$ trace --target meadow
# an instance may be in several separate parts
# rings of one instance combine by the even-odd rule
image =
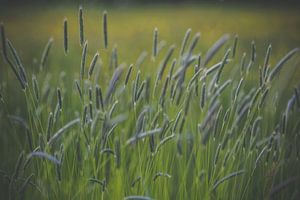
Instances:
[[[69,5],[57,6],[0,6],[1,38],[0,81],[0,193],[0,199],[297,199],[300,195],[300,114],[300,51],[300,19],[297,8],[245,6],[228,6],[203,4],[199,5],[116,7],[105,7],[97,5],[86,5],[81,11],[78,6]]]

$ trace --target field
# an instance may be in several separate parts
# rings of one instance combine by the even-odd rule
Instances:
[[[55,6],[0,6],[1,37],[0,82],[0,199],[7,199],[214,199],[298,199],[300,195],[300,96],[300,51],[300,19],[297,8],[221,5],[196,5],[119,7],[83,6],[83,26],[79,25],[79,7],[71,5]]]

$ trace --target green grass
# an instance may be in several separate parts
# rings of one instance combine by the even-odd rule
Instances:
[[[77,7],[19,7],[1,12],[0,17],[5,26],[6,35],[16,49],[26,70],[28,85],[24,91],[7,62],[11,60],[19,76],[22,72],[11,52],[6,60],[1,57],[1,92],[0,123],[1,132],[0,149],[1,191],[3,198],[50,199],[122,199],[126,197],[142,196],[157,199],[296,199],[299,195],[299,174],[300,99],[296,94],[294,88],[299,92],[299,51],[295,50],[292,56],[283,60],[283,65],[277,65],[286,54],[300,44],[298,25],[300,20],[295,9],[230,7],[189,5],[191,6],[120,8],[108,8],[108,49],[104,48],[102,21],[103,8],[84,8],[84,32],[88,45],[83,77],[81,65],[83,48],[80,44]],[[207,50],[226,32],[231,36],[206,65],[203,65]],[[153,58],[153,29],[158,27],[158,41],[165,40],[167,45]],[[270,65],[261,83],[259,69],[265,69],[264,64],[267,48],[271,42],[272,46]],[[51,36],[53,41],[45,66],[40,71],[40,62],[44,48]],[[64,52],[64,36],[63,19],[68,18],[68,52]],[[188,27],[192,29],[184,54],[180,54],[182,40]],[[177,72],[189,56],[195,59],[187,69],[185,75]],[[192,53],[188,54],[194,35],[201,31],[200,38]],[[97,51],[99,56],[92,75],[88,76],[89,66]],[[217,62],[222,62],[219,68],[205,77],[206,71]],[[232,56],[235,33],[239,35],[236,56]],[[143,63],[137,67],[137,60],[144,50],[148,53]],[[125,77],[131,63],[132,71],[125,87]],[[170,71],[173,58],[177,60],[171,77]],[[246,51],[245,66],[241,67],[241,60]],[[103,103],[100,98],[98,85],[102,90]],[[181,77],[185,77],[182,86],[178,86]],[[197,61],[200,52],[202,56],[200,66]],[[120,78],[111,82],[112,77],[116,77],[121,73]],[[251,45],[251,40],[255,41],[255,50]],[[168,50],[175,43],[174,52]],[[24,185],[27,177],[30,184]],[[243,81],[237,93],[238,84]],[[201,70],[195,75],[198,66]]]

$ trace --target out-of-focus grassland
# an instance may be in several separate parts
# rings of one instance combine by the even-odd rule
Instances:
[[[192,28],[193,32],[201,32],[202,37],[199,48],[205,50],[224,33],[235,34],[239,34],[242,46],[245,50],[249,50],[251,40],[255,40],[257,44],[258,55],[265,50],[269,43],[273,43],[274,55],[281,54],[300,44],[300,18],[297,9],[286,9],[277,7],[271,8],[266,7],[262,8],[253,6],[235,6],[233,7],[217,5],[180,5],[176,6],[162,6],[123,8],[107,8],[96,6],[86,6],[84,15],[85,17],[85,26],[86,38],[91,41],[89,45],[94,49],[98,49],[102,46],[101,14],[104,9],[108,10],[109,16],[109,38],[110,46],[118,45],[120,58],[135,59],[143,49],[151,52],[152,34],[154,27],[158,27],[160,33],[159,38],[167,41],[168,44],[175,43],[179,46],[182,38],[187,28]],[[77,11],[76,6],[65,6],[61,7],[55,6],[25,6],[21,7],[2,7],[0,14],[0,19],[6,26],[8,37],[12,40],[24,59],[30,60],[34,57],[39,59],[43,46],[51,35],[55,40],[55,51],[58,55],[63,56],[62,40],[63,36],[62,23],[64,17],[68,17],[70,35],[71,51],[75,51],[78,46],[78,34]]]

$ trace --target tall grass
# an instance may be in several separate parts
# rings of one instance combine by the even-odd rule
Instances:
[[[179,44],[171,45],[167,51],[159,51],[158,30],[154,28],[152,54],[150,59],[143,53],[136,64],[117,63],[117,49],[108,43],[108,19],[106,10],[103,14],[102,24],[104,49],[100,48],[91,60],[89,66],[85,65],[89,58],[87,38],[84,37],[83,9],[79,7],[79,45],[82,46],[80,68],[74,67],[73,74],[60,73],[59,82],[52,83],[46,78],[51,72],[48,55],[57,47],[51,47],[54,41],[51,37],[43,52],[40,65],[40,71],[35,75],[26,73],[20,57],[5,33],[4,25],[1,24],[2,51],[7,65],[21,85],[14,84],[16,90],[22,89],[27,112],[25,118],[20,118],[17,114],[5,109],[5,119],[12,124],[19,124],[26,128],[27,140],[20,143],[22,151],[16,162],[15,169],[8,171],[1,170],[1,176],[7,184],[8,198],[43,199],[264,199],[272,198],[285,199],[295,199],[299,196],[300,176],[299,168],[300,116],[299,85],[286,97],[282,97],[280,85],[275,83],[283,68],[294,67],[293,62],[298,55],[298,48],[293,49],[274,65],[270,65],[271,45],[268,49],[263,63],[256,58],[258,53],[255,43],[251,42],[250,57],[239,49],[237,36],[224,35],[207,50],[198,50],[197,45],[200,39],[200,34],[196,32],[190,42],[190,37],[193,31],[188,29]],[[68,59],[69,53],[69,39],[73,33],[68,31],[66,18],[62,36],[64,42],[63,49]],[[4,108],[10,104],[3,95],[1,104]],[[109,50],[113,52],[112,60],[107,59]],[[27,80],[27,76],[32,76],[32,85]],[[149,75],[144,71],[146,67],[151,69]],[[114,67],[110,67],[110,63],[114,63]],[[226,73],[226,67],[231,71]]]

